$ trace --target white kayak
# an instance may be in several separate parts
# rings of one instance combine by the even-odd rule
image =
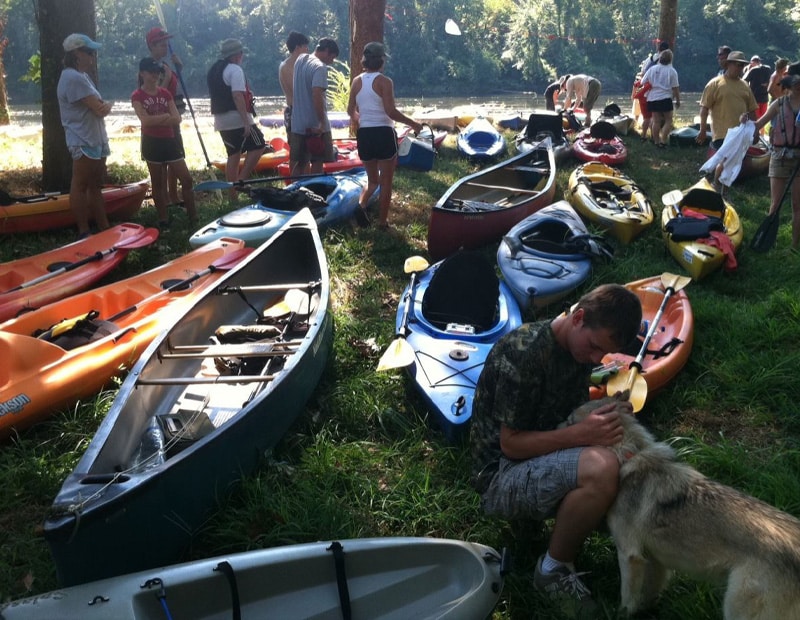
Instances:
[[[446,539],[393,537],[298,544],[205,559],[106,579],[13,601],[0,607],[0,617],[6,620],[30,619],[53,620],[163,620],[167,618],[201,620],[240,618],[323,619],[405,620],[486,618],[490,616],[502,591],[505,563],[495,549],[479,544]]]

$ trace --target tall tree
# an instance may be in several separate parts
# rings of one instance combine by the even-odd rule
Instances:
[[[6,125],[10,124],[10,115],[8,105],[8,101],[6,83],[6,73],[3,58],[5,49],[8,43],[8,39],[5,35],[5,31],[7,26],[7,17],[4,15],[0,17],[0,125]]]
[[[660,14],[659,35],[660,40],[669,42],[671,48],[675,49],[675,41],[677,24],[678,6],[678,0],[661,0]]]
[[[94,39],[96,35],[94,4],[94,0],[72,0],[68,3],[61,0],[39,0],[36,17],[40,33],[42,105],[43,146],[42,177],[43,189],[47,191],[63,191],[68,189],[70,184],[72,161],[66,145],[64,133],[61,123],[57,95],[57,85],[61,71],[64,52],[62,45],[64,38],[74,32],[83,33]],[[91,76],[97,83],[97,75]]]
[[[384,18],[386,10],[386,0],[350,0],[350,58],[351,80],[360,73],[362,53],[365,45],[372,41],[384,41]]]

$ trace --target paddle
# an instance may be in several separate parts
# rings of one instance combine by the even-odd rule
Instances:
[[[98,261],[104,257],[121,249],[126,250],[144,247],[154,242],[158,236],[158,230],[154,228],[148,228],[143,230],[141,234],[136,237],[129,239],[106,250],[98,251],[93,254],[82,259],[63,266],[53,271],[21,284],[4,292],[7,293],[17,291],[33,286],[53,278],[66,272],[71,271],[91,262]]]
[[[264,177],[260,178],[236,181],[237,182],[219,181],[204,181],[194,186],[194,191],[210,191],[226,189],[248,185],[262,183],[278,181],[312,178],[316,178],[322,176],[327,176],[331,173],[325,172],[314,174],[310,174],[283,176]]]
[[[227,270],[237,265],[242,259],[254,250],[251,248],[242,248],[231,253],[224,255],[211,264],[205,269],[192,275],[185,279],[173,284],[142,300],[137,303],[122,310],[106,320],[113,322],[133,312],[143,305],[177,290],[181,290],[197,280],[213,272]]]
[[[673,206],[679,204],[682,200],[684,195],[682,191],[675,189],[677,190],[672,190],[662,195],[662,203],[666,206]]]
[[[763,253],[768,251],[775,245],[780,224],[779,212],[791,188],[800,167],[800,161],[798,161],[787,183],[781,198],[775,210],[766,217],[757,230],[751,242],[750,246],[752,250]]]
[[[665,272],[661,277],[661,282],[665,290],[664,298],[648,330],[639,352],[627,371],[621,371],[610,378],[607,384],[607,393],[612,395],[621,392],[630,391],[629,400],[633,407],[633,412],[638,412],[644,406],[648,390],[646,380],[640,375],[642,368],[641,364],[646,352],[647,348],[657,328],[669,299],[673,293],[681,290],[691,282],[691,278],[687,276],[681,276]]]
[[[14,196],[9,194],[3,190],[0,190],[0,206],[9,206],[19,202],[22,203],[28,203],[41,202],[49,200],[54,200],[61,195],[61,192],[51,192],[40,194],[25,196]]]
[[[400,325],[397,330],[395,339],[389,346],[380,359],[377,370],[381,371],[408,366],[415,361],[413,348],[406,342],[408,317],[413,299],[417,273],[423,271],[428,268],[429,264],[427,260],[420,256],[411,256],[404,262],[404,272],[411,275],[409,287],[405,299],[405,306]]]

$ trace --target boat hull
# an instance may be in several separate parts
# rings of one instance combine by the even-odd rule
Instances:
[[[591,136],[591,128],[587,128],[578,133],[573,144],[573,155],[582,161],[587,162],[597,161],[612,166],[619,166],[624,164],[627,159],[627,149],[621,139],[616,136],[610,139],[596,138]]]
[[[64,482],[44,527],[60,583],[70,585],[154,567],[177,561],[218,500],[234,483],[260,463],[265,451],[274,447],[304,408],[324,370],[332,343],[332,318],[329,312],[329,278],[321,243],[312,215],[304,209],[279,232],[184,308],[184,312],[147,349],[127,377],[82,459]],[[280,330],[281,336],[262,343],[246,343],[230,346],[213,344],[224,325],[256,330],[254,308],[276,308],[289,288],[303,286],[303,300],[314,291],[312,311],[291,310]],[[166,458],[161,450],[148,451],[145,459],[135,457],[144,449],[148,431],[165,434]],[[244,365],[251,347],[267,348],[254,359],[260,371]],[[227,367],[235,356],[243,356],[236,372]]]
[[[75,217],[69,206],[69,193],[53,195],[43,195],[40,200],[29,202],[18,202],[8,206],[0,206],[0,234],[37,232],[60,228],[64,228],[76,225]],[[106,212],[109,218],[116,221],[125,221],[131,219],[139,209],[149,188],[147,180],[119,186],[107,186],[102,189],[102,193]]]
[[[768,174],[771,155],[769,144],[760,136],[758,142],[749,147],[742,161],[740,170],[734,182],[758,176],[764,176]],[[709,142],[706,158],[709,159],[717,152]]]
[[[609,231],[611,235],[623,243],[629,243],[642,233],[653,223],[654,215],[652,204],[645,194],[632,179],[617,169],[600,162],[592,162],[578,166],[570,175],[566,197],[580,215],[590,222]]]
[[[505,154],[507,147],[505,140],[500,132],[484,117],[476,117],[457,135],[456,144],[459,153],[473,161],[491,161]]]
[[[726,260],[725,253],[719,248],[705,243],[701,240],[676,240],[667,229],[669,222],[680,215],[682,209],[690,209],[706,215],[719,216],[721,212],[703,208],[704,196],[709,197],[710,201],[724,203],[724,213],[722,218],[723,230],[730,240],[734,250],[738,250],[743,240],[743,231],[738,214],[730,203],[720,197],[707,180],[703,178],[690,188],[684,191],[684,198],[678,205],[665,205],[662,211],[661,220],[662,236],[671,255],[695,280],[703,279],[720,268]],[[691,193],[697,189],[700,193]],[[698,199],[686,197],[698,196]]]
[[[542,307],[560,300],[578,287],[590,276],[592,267],[591,258],[584,253],[555,250],[559,240],[577,235],[588,235],[588,229],[569,204],[563,200],[542,209],[518,223],[503,238],[497,252],[497,262],[504,279],[522,311]],[[525,240],[534,238],[549,242],[540,248],[531,241]]]
[[[657,358],[653,353],[648,353],[643,357],[641,376],[645,379],[648,389],[648,396],[656,393],[667,385],[687,363],[693,344],[694,319],[692,309],[686,291],[682,289],[672,294],[666,305],[662,316],[647,349],[652,352],[661,352]],[[651,325],[663,301],[665,292],[660,275],[628,283],[624,286],[636,294],[642,303],[643,319],[643,327]],[[605,355],[601,363],[605,366],[615,366],[622,370],[627,370],[636,357],[638,352],[632,354],[616,353]],[[601,384],[590,387],[590,398],[599,398],[606,395],[606,386]],[[636,341],[641,345],[646,334],[645,329]]]
[[[137,224],[128,223],[118,225],[89,237],[47,252],[0,265],[0,322],[10,319],[17,315],[74,294],[89,287],[109,273],[125,259],[130,249],[120,247],[96,259],[35,284],[18,290],[11,290],[55,271],[121,245],[143,238],[149,234],[144,227]]]
[[[555,182],[556,166],[551,142],[548,138],[539,143],[537,147],[461,179],[448,189],[432,209],[428,228],[427,245],[429,253],[434,260],[439,260],[456,252],[459,248],[474,249],[497,241],[516,223],[552,202],[555,195]]]
[[[444,326],[433,323],[423,311],[423,299],[433,276],[443,263],[439,262],[418,275],[418,280],[412,291],[409,285],[404,292],[397,310],[396,324],[399,331],[402,327],[402,321],[408,303],[408,334],[404,337],[413,350],[415,361],[407,369],[417,388],[432,411],[434,423],[451,443],[456,443],[463,439],[469,427],[475,389],[487,356],[497,339],[522,324],[521,312],[509,288],[501,281],[496,303],[497,312],[495,321],[488,329],[471,333],[466,324],[454,323]]]
[[[90,583],[8,603],[0,608],[1,615],[8,620],[56,618],[60,620],[152,620],[166,617],[157,595],[163,585],[169,617],[208,620],[234,617],[231,587],[220,567],[227,565],[234,576],[243,617],[264,618],[313,618],[334,620],[343,616],[337,575],[345,580],[352,617],[380,620],[489,618],[503,588],[502,558],[494,549],[480,544],[446,539],[393,537],[389,538],[370,538],[291,545],[193,561]],[[337,573],[333,549],[342,550],[341,572]]]
[[[223,272],[209,273],[184,289],[169,291],[168,287],[206,269],[211,264],[241,249],[244,243],[234,239],[221,239],[216,242],[142,274],[60,300],[19,316],[0,325],[0,356],[9,360],[0,374],[0,438],[4,438],[51,416],[60,409],[97,393],[121,370],[132,366],[145,348],[173,319],[182,303],[217,280]],[[47,330],[67,317],[77,317],[95,310],[100,320],[108,320],[124,310],[129,312],[113,320],[114,329],[106,336],[68,350],[32,335]]]
[[[260,200],[254,204],[236,210],[202,227],[190,237],[189,242],[192,247],[199,247],[221,237],[229,237],[241,239],[250,247],[256,247],[277,233],[297,212],[272,208]],[[354,169],[347,172],[300,180],[286,187],[286,190],[306,189],[324,198],[327,205],[314,210],[314,216],[321,230],[351,218],[358,207],[360,195],[367,183],[366,172],[362,169]],[[377,191],[372,200],[379,196]]]

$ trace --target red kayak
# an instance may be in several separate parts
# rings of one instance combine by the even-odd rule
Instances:
[[[0,233],[37,232],[54,229],[75,226],[75,218],[69,206],[69,192],[51,193],[20,197],[9,196],[4,193],[0,196]],[[123,185],[107,186],[102,189],[102,194],[109,219],[120,221],[127,221],[139,210],[149,188],[148,182],[144,180],[139,182]]]
[[[573,144],[573,155],[583,161],[588,162],[597,161],[612,166],[621,166],[627,159],[627,149],[622,141],[617,135],[616,129],[611,123],[604,121],[598,121],[590,127],[579,132]]]
[[[126,223],[116,226],[81,240],[47,252],[5,263],[0,266],[0,323],[21,314],[87,289],[97,282],[122,262],[130,250],[151,244],[158,238],[158,231],[152,227],[147,229],[137,224]]]
[[[762,176],[767,175],[769,169],[770,155],[770,151],[769,146],[761,136],[757,143],[749,147],[742,162],[740,171],[735,180],[740,180],[757,176]],[[717,152],[710,143],[707,153],[707,160]]]

